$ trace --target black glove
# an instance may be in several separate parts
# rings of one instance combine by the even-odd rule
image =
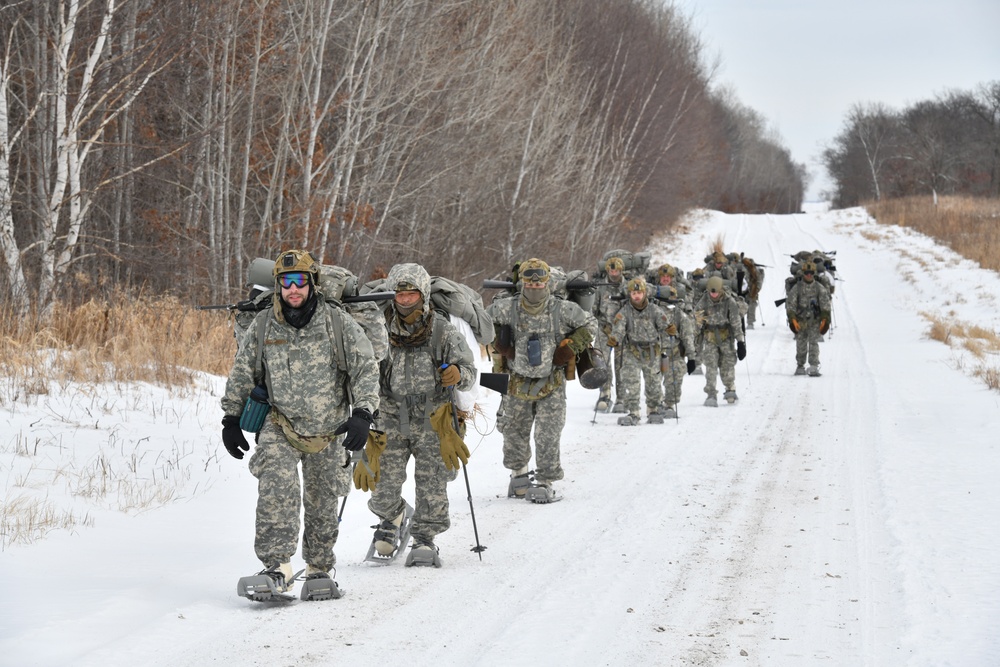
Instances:
[[[697,362],[692,358],[688,358],[686,365],[688,375],[693,374],[697,367]]]
[[[737,341],[737,356],[738,360],[743,360],[746,355],[746,346],[744,341]]]
[[[346,433],[343,445],[349,451],[357,451],[363,448],[367,442],[368,438],[368,433],[374,421],[371,412],[364,408],[355,408],[348,419],[334,431],[334,435]]]
[[[223,426],[222,437],[224,445],[231,456],[237,459],[243,459],[245,451],[249,451],[249,445],[240,426],[240,420],[239,416],[225,415],[222,421]]]

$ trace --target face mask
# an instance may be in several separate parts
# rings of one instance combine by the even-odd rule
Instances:
[[[536,305],[542,302],[548,295],[548,290],[547,286],[542,288],[522,288],[522,294],[526,302],[533,305]]]

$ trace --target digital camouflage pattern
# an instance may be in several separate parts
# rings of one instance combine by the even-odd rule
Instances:
[[[442,365],[456,365],[462,377],[455,389],[466,392],[475,385],[477,374],[474,356],[464,336],[448,319],[429,309],[431,280],[424,268],[416,264],[400,264],[390,270],[386,283],[393,288],[417,289],[424,298],[423,316],[409,326],[399,318],[394,305],[386,313],[390,338],[388,355],[380,364],[380,425],[385,431],[387,444],[380,460],[381,477],[368,504],[369,509],[381,519],[394,520],[404,509],[402,490],[410,457],[414,458],[415,499],[411,535],[429,540],[450,528],[447,484],[456,478],[457,470],[447,470],[442,457],[440,436],[431,426],[430,415],[443,405],[451,401],[451,391],[441,385],[440,370]]]
[[[619,275],[617,281],[610,285],[600,285],[596,287],[593,313],[596,317],[597,329],[595,336],[595,346],[603,352],[609,369],[608,378],[600,390],[600,397],[610,401],[612,385],[615,389],[615,394],[618,400],[623,400],[625,392],[621,379],[621,368],[622,358],[608,343],[607,338],[610,334],[613,320],[619,309],[623,305],[623,300],[611,298],[623,296],[626,281],[623,275]],[[602,282],[613,282],[609,276]],[[619,258],[616,266],[624,266]],[[613,263],[609,259],[607,264]]]
[[[699,359],[705,366],[705,393],[710,397],[716,397],[716,374],[720,376],[726,390],[735,390],[735,366],[737,361],[735,343],[744,340],[739,304],[734,298],[724,292],[716,302],[712,300],[710,293],[706,291],[695,306],[696,317],[702,322],[699,326],[699,333],[702,343]]]
[[[342,438],[331,433],[348,418],[351,408],[349,396],[353,395],[353,405],[374,411],[378,406],[378,372],[371,346],[360,327],[348,316],[321,302],[311,320],[300,330],[276,319],[273,308],[260,312],[251,323],[243,340],[256,340],[259,326],[265,328],[263,355],[272,407],[248,466],[259,482],[255,547],[258,558],[267,566],[288,561],[297,549],[301,503],[306,507],[302,551],[307,563],[324,570],[334,566],[333,548],[337,537],[337,496],[347,494],[350,479],[343,448],[331,445],[316,453],[305,453],[292,446],[273,418],[282,413],[297,433],[306,436],[327,436],[336,446]],[[255,383],[256,345],[244,344],[238,349],[221,404],[225,415],[239,416]],[[341,317],[347,369],[338,369],[331,327],[332,317]],[[304,493],[300,491],[298,465],[302,463]]]
[[[824,315],[829,320],[831,308],[831,298],[829,290],[818,280],[808,281],[804,279],[795,284],[789,292],[785,303],[786,315],[789,319],[793,317],[800,323],[800,329],[796,335],[796,362],[799,368],[807,364],[818,367],[820,355],[819,343],[820,339],[820,322]]]
[[[661,370],[664,394],[664,406],[671,407],[679,403],[682,392],[682,384],[686,371],[685,357],[696,358],[696,328],[692,319],[677,305],[663,306],[667,319],[667,327],[661,339]]]
[[[504,435],[504,466],[514,471],[528,465],[531,457],[530,435],[534,426],[535,442],[536,481],[555,481],[563,478],[560,456],[560,439],[566,416],[565,367],[554,366],[552,361],[557,345],[567,337],[574,352],[579,353],[589,345],[597,332],[597,322],[593,315],[584,311],[574,302],[560,300],[550,295],[537,308],[526,304],[522,297],[495,300],[487,310],[497,328],[510,325],[516,357],[510,362],[510,382],[496,426]],[[528,362],[527,342],[532,335],[537,335],[541,350],[539,366],[531,366]],[[558,307],[558,318],[553,317]]]
[[[629,299],[616,314],[612,328],[611,337],[622,357],[622,379],[625,389],[625,407],[632,416],[639,416],[640,398],[644,382],[647,413],[659,412],[663,398],[660,371],[661,337],[665,334],[668,324],[666,313],[658,306],[644,299],[645,306],[638,308]],[[628,289],[645,290],[645,281],[631,280]]]

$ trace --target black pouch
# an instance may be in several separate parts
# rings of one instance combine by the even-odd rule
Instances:
[[[532,335],[527,342],[527,350],[528,362],[530,366],[539,366],[542,364],[541,351],[541,342],[539,339],[537,334],[532,334]]]

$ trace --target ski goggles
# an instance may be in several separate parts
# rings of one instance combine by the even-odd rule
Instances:
[[[803,275],[815,275],[815,272],[810,270],[805,270],[807,271],[803,271]]]
[[[292,287],[293,285],[301,289],[310,283],[310,278],[308,273],[298,272],[287,273],[279,274],[278,278],[280,286],[287,289]]]
[[[531,268],[520,271],[520,276],[524,282],[539,283],[544,283],[548,281],[549,277],[549,273],[546,269],[540,268]]]

